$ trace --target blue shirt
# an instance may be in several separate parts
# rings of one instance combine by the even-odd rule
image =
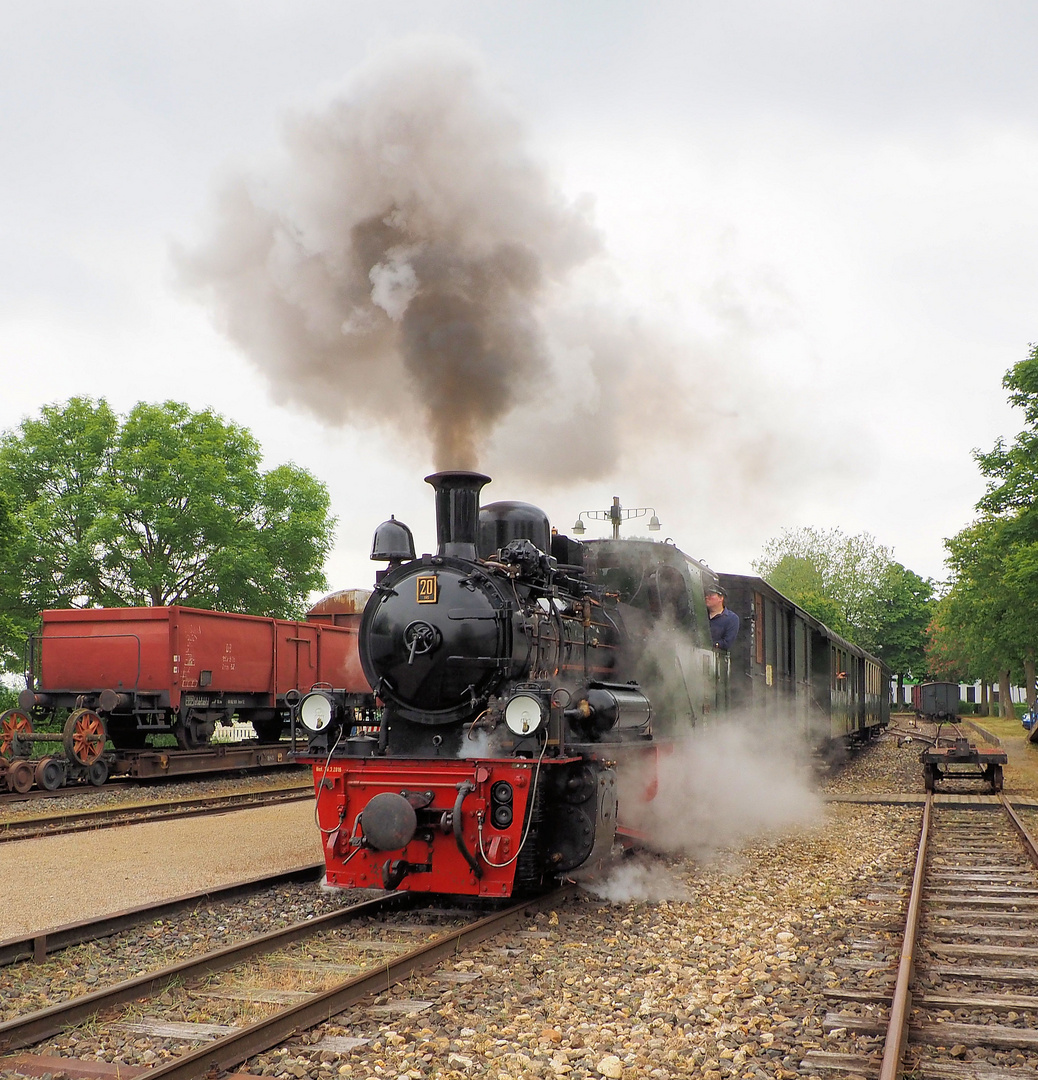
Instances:
[[[720,613],[709,618],[710,630],[713,645],[729,651],[734,642],[738,632],[740,624],[739,616],[733,611],[725,607]]]

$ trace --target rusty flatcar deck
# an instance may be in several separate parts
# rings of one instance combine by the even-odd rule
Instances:
[[[919,759],[924,768],[924,784],[927,792],[934,792],[938,783],[945,781],[977,780],[990,785],[992,792],[1001,791],[1003,784],[1003,767],[1008,761],[1008,754],[1002,749],[980,749],[960,735],[948,745],[935,745],[920,752]]]
[[[116,750],[110,772],[111,776],[127,776],[140,779],[243,769],[262,768],[294,764],[290,755],[291,748],[289,743],[269,744],[210,745],[196,750]]]

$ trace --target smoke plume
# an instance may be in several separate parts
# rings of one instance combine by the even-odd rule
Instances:
[[[263,186],[240,178],[220,195],[214,234],[201,250],[176,255],[184,282],[207,299],[220,325],[270,379],[276,394],[302,405],[332,424],[389,418],[412,433],[417,419],[432,443],[437,467],[477,467],[483,442],[503,416],[550,379],[549,345],[542,314],[549,294],[600,248],[587,206],[566,201],[527,148],[523,129],[504,104],[479,62],[457,45],[413,41],[368,64],[356,75],[345,94],[323,111],[293,117],[286,125],[287,160],[281,180]]]
[[[430,447],[437,468],[478,468],[536,485],[592,480],[635,465],[654,477],[681,464],[677,453],[723,447],[724,487],[745,486],[761,498],[776,497],[795,442],[795,404],[753,370],[748,355],[757,333],[741,319],[708,344],[684,332],[671,336],[630,310],[592,218],[589,198],[568,199],[531,149],[530,138],[479,59],[455,42],[420,39],[397,44],[362,66],[332,103],[288,118],[281,165],[225,184],[205,243],[173,252],[183,286],[206,303],[216,323],[269,381],[274,398],[303,408],[331,426],[381,426],[392,439],[426,456]],[[685,483],[712,486],[716,470],[694,469]],[[674,238],[683,253],[689,238]],[[710,296],[688,301],[710,305]]]

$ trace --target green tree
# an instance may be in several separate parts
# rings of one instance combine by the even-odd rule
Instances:
[[[55,405],[0,438],[0,491],[15,520],[1,565],[8,569],[4,609],[23,635],[41,609],[64,606],[185,605],[282,616],[298,615],[309,592],[327,587],[323,570],[334,526],[326,488],[308,472],[290,464],[262,473],[258,443],[248,431],[207,410],[195,413],[181,403],[139,404],[121,421],[104,400],[77,398]],[[8,625],[5,640],[8,663],[19,648]]]
[[[1006,716],[1014,713],[1008,692],[1013,679],[1023,683],[1032,706],[1035,699],[1035,656],[1038,634],[1038,494],[1038,345],[1030,344],[1028,357],[1009,370],[1003,379],[1011,404],[1023,409],[1027,427],[1009,444],[1000,438],[990,452],[974,451],[974,457],[987,481],[986,492],[976,506],[982,517],[945,542],[953,575],[948,597],[942,604],[942,621],[933,628],[931,650],[948,654],[986,681],[997,677],[1000,687],[1000,706]]]
[[[774,587],[839,634],[882,658],[898,678],[900,694],[904,677],[919,677],[925,668],[926,629],[930,621],[934,584],[894,561],[891,551],[866,533],[850,537],[838,529],[822,530],[807,527],[785,532],[767,543],[761,558],[752,567]]]
[[[783,554],[772,568],[767,568],[763,560],[753,564],[755,569],[776,589],[791,599],[806,611],[841,636],[849,638],[854,634],[853,628],[848,622],[840,602],[826,592],[826,582],[822,572],[812,559],[803,554]]]
[[[1002,686],[1001,698],[1003,711],[1008,707],[1011,664],[1005,658],[1016,654],[1017,645],[1012,641],[1011,597],[1003,585],[1007,538],[1004,523],[995,518],[987,517],[974,523],[946,542],[948,565],[952,573],[950,590],[938,605],[929,633],[928,662],[934,675],[959,681],[978,679],[986,686],[996,681]]]
[[[752,564],[755,570],[770,583],[799,604],[798,596],[786,591],[778,581],[807,598],[821,597],[833,610],[833,617],[839,625],[827,624],[834,630],[850,638],[864,648],[874,651],[877,645],[875,599],[876,586],[893,560],[889,549],[879,544],[867,533],[849,536],[839,529],[822,530],[809,527],[802,528],[786,531],[766,544],[761,558]],[[772,576],[780,570],[778,580]]]
[[[0,490],[0,671],[4,670],[3,657],[4,643],[15,640],[23,611],[18,592],[15,587],[17,566],[15,556],[19,534],[18,522],[13,510],[12,500]],[[13,707],[4,692],[6,688],[0,685],[0,710]]]
[[[890,668],[897,680],[897,702],[904,702],[904,681],[907,677],[919,682],[928,674],[926,646],[928,629],[934,608],[934,581],[922,577],[897,562],[890,562],[877,585],[873,601],[875,622],[876,652]]]

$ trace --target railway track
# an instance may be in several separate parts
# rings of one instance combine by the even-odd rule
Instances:
[[[45,929],[0,941],[0,968],[29,958],[39,964],[49,956],[67,948],[106,938],[125,930],[158,919],[167,919],[189,910],[204,901],[208,903],[231,900],[287,882],[324,880],[324,863],[310,863],[283,872],[255,877],[174,897],[157,903],[142,905],[109,914],[97,919],[86,920]]]
[[[313,784],[307,779],[306,783],[269,790],[183,798],[173,801],[115,805],[79,811],[67,811],[21,819],[13,819],[0,823],[0,843],[17,840],[64,834],[156,820],[169,820],[275,804],[313,799]]]
[[[110,1032],[131,1048],[130,1060],[107,1057],[129,1067],[148,1066],[148,1078],[187,1080],[217,1070],[228,1070],[288,1040],[302,1041],[306,1052],[344,1051],[368,1041],[363,1035],[345,1035],[342,1031],[375,1023],[374,999],[403,982],[512,927],[542,906],[559,906],[575,889],[570,887],[487,914],[429,907],[427,898],[411,893],[385,894],[311,920],[253,938],[0,1024],[0,1071],[62,1072],[73,1065],[84,1024],[94,1040]],[[383,1012],[421,1012],[435,1003],[405,997],[381,1002]],[[481,975],[458,970],[442,972],[443,983],[463,982]],[[427,939],[415,948],[415,937]],[[170,1019],[190,1014],[191,1020]],[[367,1012],[350,1012],[363,1005]]]
[[[853,1053],[810,1052],[802,1063],[803,1071],[833,1075],[854,1073],[883,1080],[1036,1080],[1038,1069],[1038,849],[1012,805],[1002,796],[958,798],[929,795],[925,801],[915,866],[903,908],[904,934],[899,943],[890,924],[894,911],[881,911],[846,943],[856,958],[845,960],[851,978],[825,992],[831,1003],[822,1027],[828,1036],[845,1036]],[[885,907],[899,900],[893,893],[877,893],[868,899]]]

